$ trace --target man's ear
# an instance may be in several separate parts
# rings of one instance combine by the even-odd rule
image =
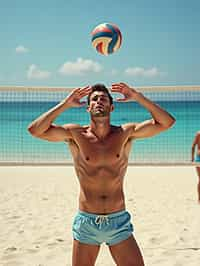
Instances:
[[[111,113],[114,109],[114,105],[112,104],[110,108]]]
[[[90,106],[88,104],[87,108],[87,112],[90,112]]]

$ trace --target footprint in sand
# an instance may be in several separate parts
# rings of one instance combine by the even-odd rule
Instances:
[[[28,251],[28,253],[32,253],[33,254],[38,252],[39,251],[39,247],[34,247],[36,248],[30,248],[25,251]]]
[[[62,242],[64,242],[64,240],[60,238],[55,239],[56,242],[52,242],[47,244],[47,246],[52,247],[56,246],[57,245]],[[58,244],[58,242],[59,242],[59,243]]]
[[[49,247],[53,247],[57,245],[59,243],[53,242],[49,243],[46,245]]]
[[[60,238],[57,238],[56,241],[60,242],[64,242],[64,240]]]
[[[13,252],[17,250],[17,248],[13,246],[14,247],[10,247],[6,248],[5,252],[8,253]]]
[[[11,247],[9,247],[4,250],[4,254],[6,254],[2,256],[2,259],[5,260],[10,260],[15,259],[18,255],[17,253],[16,255],[17,248],[13,246]]]

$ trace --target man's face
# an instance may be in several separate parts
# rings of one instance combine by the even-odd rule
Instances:
[[[100,91],[96,91],[92,93],[90,97],[90,103],[88,109],[88,110],[91,114],[93,116],[99,117],[103,117],[108,116],[113,109],[113,105],[111,104],[108,95],[105,93]]]

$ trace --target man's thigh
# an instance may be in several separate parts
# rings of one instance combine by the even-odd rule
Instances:
[[[73,266],[94,266],[95,264],[96,259],[99,252],[100,246],[96,245],[83,244],[76,240],[74,240],[73,245],[72,265]]]
[[[128,239],[123,241],[118,244],[110,246],[109,247],[111,254],[115,262],[118,266],[144,266],[144,262],[142,256],[142,255],[135,239],[132,234]]]

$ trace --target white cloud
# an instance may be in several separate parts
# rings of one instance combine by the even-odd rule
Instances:
[[[111,70],[111,75],[116,76],[118,74],[118,70],[114,69]]]
[[[25,53],[29,52],[29,49],[24,47],[25,46],[20,45],[18,46],[17,46],[15,50],[16,50],[16,53]]]
[[[102,70],[102,66],[98,63],[91,60],[87,59],[78,58],[75,62],[71,62],[69,61],[63,64],[58,71],[59,71],[60,74],[65,75],[80,75],[93,72],[94,73],[100,72]]]
[[[50,77],[51,73],[47,71],[41,70],[36,65],[32,64],[33,65],[30,65],[28,69],[27,74],[28,79],[46,79]]]
[[[151,69],[146,69],[139,67],[136,67],[132,68],[128,68],[125,70],[125,74],[130,76],[137,77],[146,77],[148,78],[157,77],[161,75],[161,71],[160,73],[159,70],[155,67],[149,68]]]

